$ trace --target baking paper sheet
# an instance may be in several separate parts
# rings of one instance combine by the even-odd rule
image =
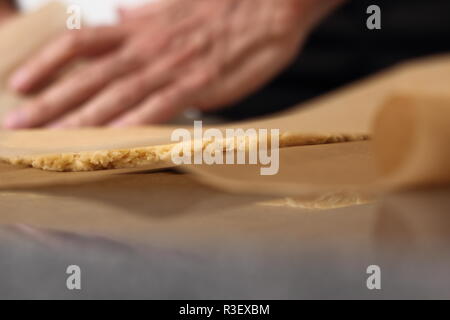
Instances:
[[[231,191],[273,194],[300,194],[336,188],[341,189],[371,189],[388,190],[392,188],[444,184],[450,181],[449,167],[450,117],[450,56],[443,55],[406,63],[292,109],[284,114],[242,123],[225,124],[220,128],[272,128],[303,137],[327,137],[335,135],[370,135],[373,141],[295,147],[281,150],[280,174],[273,176],[261,176],[254,166],[186,166],[181,169],[193,173],[208,184]],[[140,147],[170,143],[170,134],[174,128],[169,126],[150,126],[145,128],[119,129],[88,129],[65,131],[31,130],[26,131],[0,131],[0,157],[49,154]],[[5,89],[4,83],[13,68],[26,58],[48,39],[64,29],[65,13],[62,7],[52,5],[38,12],[9,23],[0,32],[0,51],[3,57],[0,66],[0,79],[4,89],[0,93],[0,115],[24,99],[13,95]],[[2,164],[0,170],[0,188],[14,188],[95,180],[108,175],[133,171],[139,171],[174,166],[169,163],[152,167],[84,173],[54,173],[15,167]]]

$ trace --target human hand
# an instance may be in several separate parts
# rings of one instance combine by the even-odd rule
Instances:
[[[23,128],[43,126],[64,128],[105,125],[118,126],[131,126],[165,122],[188,107],[195,107],[206,110],[222,107],[236,101],[258,89],[284,68],[296,54],[311,29],[324,16],[342,0],[165,0],[128,11],[121,10],[122,21],[119,25],[111,27],[91,28],[70,31],[48,45],[13,75],[10,82],[12,88],[27,93],[50,78],[62,67],[80,58],[92,57],[83,67],[70,73],[7,117],[4,126],[8,128]]]

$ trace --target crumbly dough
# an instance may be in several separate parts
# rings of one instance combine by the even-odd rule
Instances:
[[[43,155],[22,156],[0,159],[10,164],[36,168],[51,171],[68,171],[75,172],[113,169],[134,168],[143,166],[156,165],[165,162],[171,162],[171,157],[172,149],[186,142],[179,143],[126,149],[94,151],[73,153],[66,153]],[[280,147],[298,146],[320,144],[367,140],[369,135],[363,134],[321,135],[311,135],[288,133],[284,133],[280,135]],[[234,143],[230,138],[219,142],[205,140],[200,144],[203,151],[207,146],[219,152],[247,149],[249,142],[247,139],[245,144]],[[216,146],[210,146],[214,142]],[[197,151],[192,148],[192,152]]]
[[[321,210],[326,210],[366,204],[373,202],[376,198],[371,195],[355,192],[330,192],[328,193],[320,194],[316,196],[312,196],[308,198],[302,197],[292,198],[294,197],[288,197],[257,203],[261,206],[278,207],[298,209]]]

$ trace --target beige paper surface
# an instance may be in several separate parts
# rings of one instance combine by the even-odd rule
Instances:
[[[255,192],[285,194],[296,194],[333,188],[355,188],[382,184],[379,179],[386,177],[385,168],[390,166],[391,159],[400,159],[403,148],[391,148],[390,140],[414,144],[415,153],[408,153],[406,162],[396,161],[406,165],[395,168],[401,178],[388,175],[392,185],[419,185],[423,183],[446,183],[449,179],[442,164],[448,163],[448,154],[440,151],[448,141],[448,101],[445,94],[450,86],[450,56],[440,56],[406,63],[310,102],[281,115],[248,122],[231,124],[223,127],[258,128],[278,128],[287,136],[295,137],[300,145],[315,144],[337,140],[360,140],[367,135],[375,136],[375,149],[370,142],[361,142],[297,147],[281,151],[281,173],[274,177],[259,177],[259,170],[245,166],[222,167],[214,166],[186,167],[214,186],[242,192]],[[170,134],[174,128],[165,126],[117,130],[109,129],[90,129],[67,131],[34,130],[13,132],[0,130],[0,158],[69,153],[153,146],[170,143]],[[9,52],[11,47],[17,47],[20,53],[16,56],[10,54],[0,69],[0,78],[4,80],[12,68],[61,27],[60,7],[50,7],[33,16],[21,19],[3,29],[0,39],[2,51]],[[0,174],[0,187],[7,188],[11,186],[11,180],[7,178],[10,170],[23,170],[23,183],[12,183],[16,187],[49,183],[68,183],[84,175],[88,181],[117,171],[87,174],[51,173],[32,173],[31,169],[20,169],[4,165]],[[36,34],[32,46],[22,38],[10,35],[17,34],[17,29],[23,34]],[[408,121],[410,112],[419,113],[419,121]],[[405,136],[400,128],[409,124],[411,134]],[[8,93],[3,92],[0,96],[0,102],[10,100]],[[160,164],[156,167],[137,168],[137,170],[171,166]],[[437,161],[423,161],[431,154]],[[36,24],[44,24],[42,33]],[[11,106],[1,103],[0,108],[4,109]],[[394,150],[397,154],[391,157],[388,153]],[[387,125],[398,123],[398,127]],[[399,100],[391,97],[402,96]],[[386,118],[390,121],[377,121]]]
[[[269,176],[260,175],[260,165],[217,165],[213,166],[207,165],[194,165],[183,167],[189,172],[193,172],[204,182],[228,191],[242,193],[246,192],[270,195],[292,195],[310,195],[336,192],[357,191],[374,183],[377,176],[373,153],[370,141],[294,147],[280,150],[280,162],[278,174]]]
[[[85,182],[73,185],[51,185],[18,190],[0,190],[0,225],[26,224],[33,227],[72,232],[143,243],[153,246],[166,246],[180,248],[188,246],[196,250],[207,247],[217,250],[217,246],[241,246],[245,243],[256,241],[262,242],[268,246],[281,243],[297,243],[318,245],[325,242],[337,249],[345,244],[352,248],[372,240],[372,230],[377,216],[376,205],[366,205],[318,212],[299,207],[267,205],[278,200],[268,196],[225,193],[197,182],[192,175],[160,172],[152,174],[131,174],[106,176],[100,181]]]
[[[432,185],[450,183],[450,92],[442,91],[441,95],[418,93],[395,96],[385,103],[374,122],[374,151],[381,182],[387,186],[397,187],[401,186],[412,187],[419,185]],[[446,86],[450,86],[450,82],[445,82]]]
[[[205,182],[228,191],[284,195],[321,194],[334,191],[339,192],[354,191],[370,193],[402,188],[425,187],[450,184],[450,96],[444,93],[440,95],[420,92],[423,87],[416,92],[394,95],[381,105],[373,124],[373,141],[352,142],[298,147],[280,150],[280,172],[273,176],[260,176],[259,166],[191,166],[186,169],[199,175]]]

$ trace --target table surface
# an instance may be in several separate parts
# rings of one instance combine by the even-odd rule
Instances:
[[[275,198],[264,196],[230,194],[202,185],[190,175],[171,172],[118,174],[100,181],[55,187],[0,191],[0,298],[108,298],[217,299],[384,298],[449,298],[448,254],[446,249],[450,227],[450,187],[406,192],[383,196],[373,202],[344,206],[341,197],[347,197],[350,202],[360,202],[355,195],[327,195],[320,200],[330,208],[316,208],[310,200],[297,198]],[[82,291],[69,291],[66,287],[66,267],[74,264],[81,267],[83,278]],[[380,265],[382,272],[382,290],[367,290],[367,266]],[[332,203],[338,203],[341,207],[333,208]]]

